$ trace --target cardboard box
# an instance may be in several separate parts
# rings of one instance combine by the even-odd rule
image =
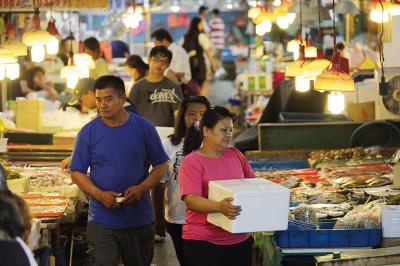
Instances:
[[[42,101],[38,100],[33,100],[17,99],[16,104],[16,124],[17,128],[33,129],[37,132],[41,131],[43,127],[43,121],[44,105]]]
[[[237,179],[213,181],[209,181],[209,194],[208,198],[215,201],[219,201],[227,197],[233,197],[232,205],[241,205],[242,210],[239,216],[234,220],[229,219],[221,213],[210,213],[207,217],[208,222],[218,226],[232,233],[254,232],[267,231],[275,231],[286,230],[288,225],[289,202],[290,194],[290,190],[284,187],[262,178],[253,178],[249,179]]]
[[[347,105],[347,111],[348,117],[354,121],[355,122],[365,122],[375,120],[375,102],[356,103],[350,102]]]

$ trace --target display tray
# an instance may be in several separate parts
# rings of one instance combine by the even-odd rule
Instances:
[[[331,222],[327,223],[319,223],[321,229],[315,230],[292,230],[280,231],[275,233],[275,240],[278,247],[285,248],[324,248],[353,247],[378,247],[381,243],[381,239],[382,229],[350,229],[346,230],[342,229],[338,230],[333,228],[334,223]]]
[[[64,205],[68,204],[67,203],[67,199],[63,196],[54,196],[32,195],[25,195],[21,197],[30,205],[41,206]]]

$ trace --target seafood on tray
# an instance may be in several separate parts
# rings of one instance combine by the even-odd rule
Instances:
[[[390,178],[382,176],[370,175],[360,175],[362,176],[357,176],[343,177],[335,179],[334,182],[341,186],[341,187],[348,188],[358,188],[371,187],[375,187],[384,186],[392,183],[392,181]]]
[[[316,166],[324,162],[335,161],[352,160],[375,159],[379,159],[383,157],[378,151],[369,149],[364,149],[361,147],[354,147],[356,148],[351,148],[331,150],[321,150],[310,152],[308,161],[311,166]]]
[[[376,176],[380,176],[392,173],[393,169],[389,164],[372,164],[370,165],[347,166],[343,167],[328,167],[321,169],[320,174],[325,178],[330,179],[334,179],[342,177],[350,177],[367,175]]]
[[[347,212],[349,212],[352,208],[351,204],[347,203],[333,204],[313,204],[307,205],[312,208],[316,211],[316,215],[318,219],[335,218],[344,216]]]
[[[291,196],[291,202],[294,203],[340,203],[344,202],[348,200],[348,196],[339,193],[341,187],[327,186],[312,187],[306,186],[302,186],[297,188],[292,189]]]
[[[380,216],[382,203],[378,200],[379,201],[374,201],[369,203],[365,205],[359,206],[354,207],[354,209],[350,211],[342,218],[337,220],[336,225],[335,223],[334,229],[367,229],[380,228]]]
[[[31,186],[34,187],[57,187],[66,185],[70,185],[72,182],[70,178],[66,178],[64,175],[60,175],[56,173],[40,173],[42,174],[37,174],[30,176],[29,181]]]
[[[256,176],[261,178],[265,178],[273,182],[278,183],[288,188],[292,188],[296,187],[302,183],[309,183],[314,184],[318,183],[323,184],[329,184],[329,181],[323,178],[321,178],[316,169],[302,169],[298,170],[277,171],[273,172],[255,172]]]

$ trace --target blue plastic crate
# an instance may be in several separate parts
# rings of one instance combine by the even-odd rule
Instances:
[[[254,171],[263,172],[267,172],[281,170],[279,171],[287,170],[302,169],[309,168],[308,162],[303,160],[298,160],[300,161],[271,161],[253,162],[249,161],[251,166]]]
[[[280,231],[275,233],[275,240],[278,247],[285,248],[321,248],[344,247],[378,247],[381,243],[381,237],[382,229],[350,229],[346,230],[342,229],[320,229],[318,230],[294,230]],[[328,227],[332,227],[334,223],[320,225],[320,228]]]

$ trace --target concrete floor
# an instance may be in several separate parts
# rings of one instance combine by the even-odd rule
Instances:
[[[153,261],[151,265],[154,266],[179,266],[179,263],[176,257],[175,250],[171,239],[168,233],[166,235],[165,241],[162,243],[156,243],[155,246],[155,251]]]

